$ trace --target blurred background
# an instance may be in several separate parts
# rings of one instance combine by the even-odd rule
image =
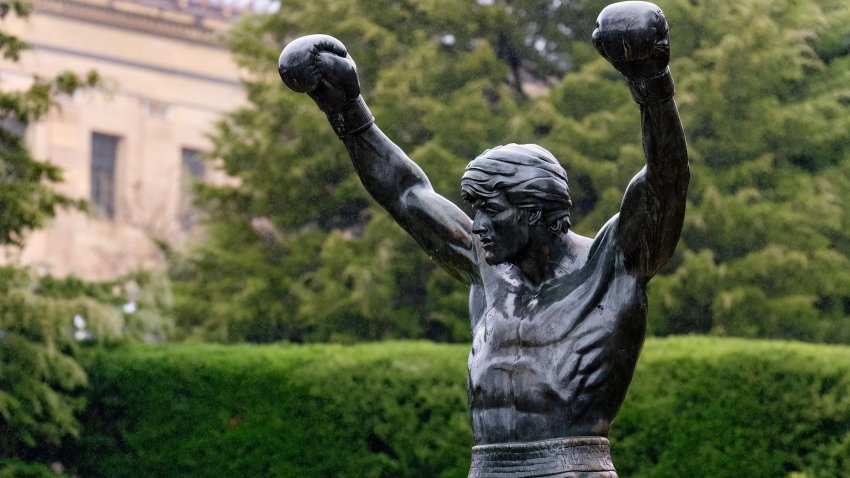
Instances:
[[[464,358],[470,336],[467,314],[468,288],[438,268],[366,193],[325,118],[308,97],[283,88],[275,68],[282,45],[303,34],[324,32],[343,40],[358,66],[364,96],[383,130],[427,172],[436,190],[462,207],[458,184],[466,163],[485,149],[508,142],[537,143],[553,152],[569,173],[575,232],[591,237],[617,210],[628,180],[644,165],[638,111],[620,74],[598,56],[588,40],[606,0],[306,0],[239,2],[182,0],[0,0],[0,472],[0,476],[216,476],[327,476],[465,476],[471,436],[466,416]],[[843,0],[667,0],[659,2],[671,26],[672,70],[691,160],[692,176],[683,236],[674,257],[649,286],[649,338],[628,399],[612,431],[614,460],[624,476],[847,476],[850,434],[850,174],[850,5]]]

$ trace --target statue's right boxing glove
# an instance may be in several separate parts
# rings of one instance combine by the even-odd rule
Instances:
[[[294,91],[307,93],[327,116],[334,130],[341,139],[365,130],[374,122],[374,118],[360,95],[360,88],[355,64],[342,43],[332,36],[318,34],[301,37],[289,43],[283,50],[279,58],[279,73],[285,85]]]

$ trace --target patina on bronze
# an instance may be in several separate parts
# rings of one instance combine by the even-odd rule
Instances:
[[[325,35],[304,36],[290,43],[281,53],[279,70],[284,83],[295,91],[308,93],[325,113],[346,147],[365,188],[428,253],[454,275],[470,284],[470,316],[474,338],[468,364],[468,389],[474,439],[470,477],[616,477],[607,438],[611,422],[623,402],[645,337],[647,307],[646,284],[671,256],[681,233],[689,175],[685,139],[673,97],[667,23],[659,7],[647,2],[623,2],[607,6],[599,16],[592,40],[599,53],[624,75],[640,111],[646,164],[628,186],[618,214],[611,218],[593,239],[570,232],[570,197],[566,172],[552,155],[541,146],[509,144],[492,148],[470,162],[461,182],[462,196],[474,206],[472,218],[434,191],[423,171],[380,131],[361,96],[354,62],[340,41]]]

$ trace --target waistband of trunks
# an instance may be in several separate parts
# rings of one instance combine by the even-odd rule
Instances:
[[[494,478],[505,477],[518,478],[546,476],[575,472],[594,472],[614,472],[601,474],[598,476],[617,476],[610,456],[610,447],[608,439],[603,437],[571,437],[530,442],[477,445],[472,448],[472,463],[468,478]]]

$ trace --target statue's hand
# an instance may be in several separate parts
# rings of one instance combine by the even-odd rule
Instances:
[[[358,98],[360,94],[359,82],[354,61],[348,54],[344,45],[337,39],[328,35],[316,34],[301,37],[289,43],[283,50],[279,58],[279,73],[285,85],[294,91],[307,93],[325,113],[330,114],[341,110]]]
[[[653,77],[663,72],[668,65],[670,54],[669,48],[668,25],[660,8],[652,3],[640,1],[627,1],[609,5],[603,9],[597,20],[596,28],[592,35],[593,43],[598,52],[605,58],[619,71],[629,79],[639,79]]]

